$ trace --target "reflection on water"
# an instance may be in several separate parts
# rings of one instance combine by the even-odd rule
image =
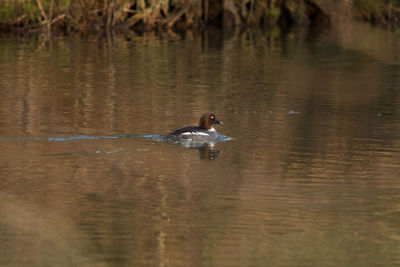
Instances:
[[[107,39],[69,37],[42,44],[40,38],[21,39],[14,37],[0,39],[0,72],[1,76],[0,123],[1,172],[0,187],[0,263],[6,265],[171,265],[265,266],[340,265],[354,266],[399,264],[400,182],[399,101],[399,40],[398,35],[378,30],[362,28],[348,34],[349,28],[342,32],[312,33],[237,33],[229,37],[216,32],[199,36],[113,36]],[[217,144],[194,147],[157,139],[174,129],[195,123],[205,110],[214,110],[225,123],[219,130],[222,139]]]
[[[80,240],[81,232],[71,220],[67,217],[63,217],[55,210],[46,209],[43,205],[37,205],[33,204],[29,201],[21,201],[7,194],[0,194],[0,210],[1,214],[0,227],[2,234],[2,250],[0,263],[3,265],[21,265],[38,266],[51,265],[51,266],[84,264],[95,265],[103,263],[92,257],[86,255],[87,251],[92,245],[84,240]]]
[[[172,140],[166,136],[160,135],[124,135],[102,136],[93,136],[79,135],[81,136],[57,137],[50,137],[46,138],[34,137],[22,137],[10,138],[12,137],[4,138],[0,137],[0,141],[54,141],[59,142],[81,140],[111,139],[118,139],[125,138],[136,139],[138,138],[149,139],[156,142],[166,142],[178,144],[182,145],[187,148],[194,148],[200,150],[200,158],[214,159],[220,154],[220,150],[214,150],[214,146],[219,142],[224,142],[232,140],[232,138],[222,135],[218,135],[216,141],[198,140],[187,139],[177,140]],[[55,154],[41,155],[44,156],[64,156],[73,154],[71,153],[62,153],[60,154]],[[107,154],[111,153],[122,152],[118,149],[111,151],[106,151]],[[105,151],[96,150],[96,155]],[[139,151],[147,151],[150,149],[136,149]]]

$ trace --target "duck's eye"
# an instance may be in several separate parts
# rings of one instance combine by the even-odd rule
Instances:
[[[211,119],[214,120],[216,118],[213,116],[211,116]]]

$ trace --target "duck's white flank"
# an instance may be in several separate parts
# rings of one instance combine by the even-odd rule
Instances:
[[[208,134],[207,133],[199,132],[185,132],[181,134],[184,135],[199,135],[208,136]]]

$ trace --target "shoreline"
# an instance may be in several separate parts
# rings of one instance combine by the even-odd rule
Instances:
[[[249,0],[240,2],[235,0],[204,0],[198,1],[192,0],[170,1],[166,0],[154,1],[126,0],[90,1],[78,1],[73,3],[69,1],[39,0],[23,0],[16,3],[7,1],[0,4],[0,33],[29,33],[52,32],[65,33],[76,32],[87,34],[113,29],[121,29],[141,32],[152,31],[179,31],[192,30],[201,31],[209,27],[213,27],[222,29],[279,27],[283,29],[289,29],[293,27],[334,27],[337,22],[345,20],[356,20],[388,28],[397,29],[400,25],[400,3],[382,3],[378,0],[356,0],[352,1],[344,0],[337,2],[333,1],[329,2],[320,0]]]

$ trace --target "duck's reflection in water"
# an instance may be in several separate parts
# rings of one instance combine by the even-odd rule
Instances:
[[[211,160],[213,160],[217,158],[222,152],[219,150],[215,149],[215,147],[213,146],[208,145],[204,145],[204,146],[198,148],[199,152],[199,155],[200,159]]]
[[[187,148],[196,149],[199,151],[199,155],[200,159],[211,160],[213,160],[217,158],[222,152],[219,150],[215,149],[216,142],[213,142],[201,140],[181,140],[177,142],[176,142]]]

